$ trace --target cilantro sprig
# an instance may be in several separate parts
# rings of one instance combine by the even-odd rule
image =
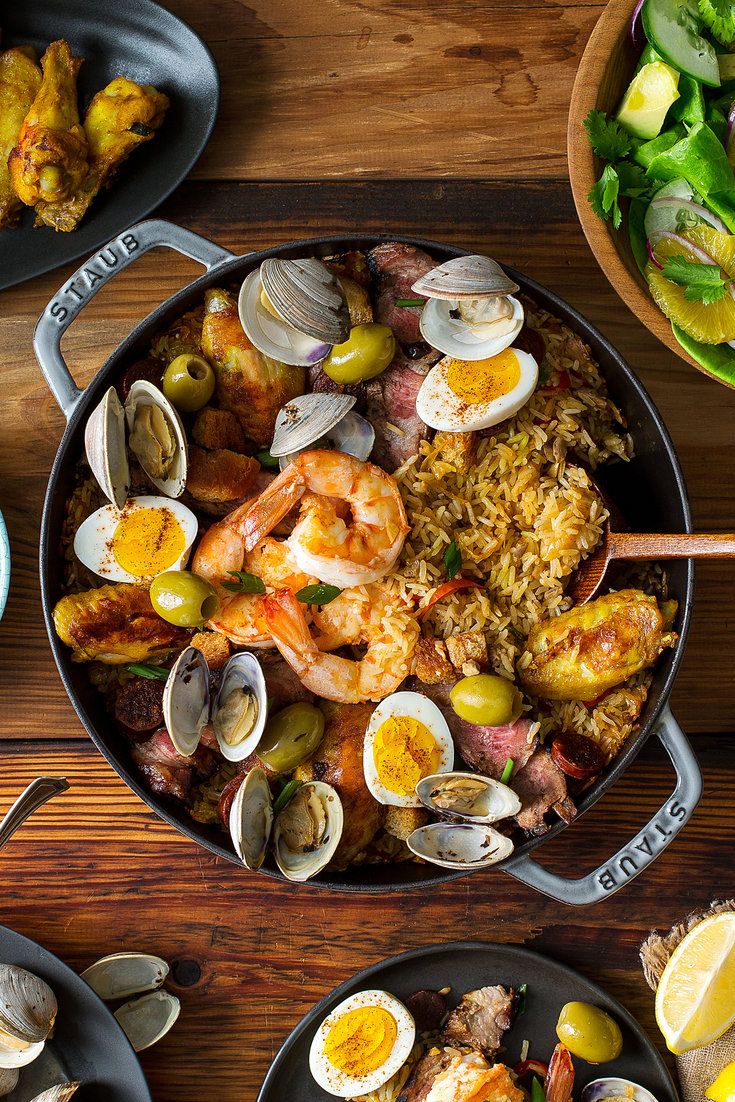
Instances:
[[[732,0],[698,0],[699,13],[702,21],[720,43],[731,48],[735,42],[735,12],[733,8]]]
[[[680,256],[667,258],[663,267],[663,274],[670,281],[684,288],[684,297],[689,301],[700,301],[706,305],[710,305],[722,299],[728,292],[728,282],[718,265],[692,261]]]
[[[612,219],[614,228],[619,229],[622,222],[622,216],[618,202],[620,194],[620,179],[613,165],[607,164],[604,169],[600,178],[589,193],[588,198],[593,210],[601,219],[606,221]]]
[[[608,118],[604,112],[598,109],[592,109],[584,120],[584,124],[593,150],[597,156],[606,161],[613,162],[621,160],[630,153],[632,145],[630,137],[616,120]]]

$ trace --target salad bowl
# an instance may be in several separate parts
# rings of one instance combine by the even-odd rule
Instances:
[[[719,346],[710,346],[714,353],[701,363],[678,341],[671,324],[652,297],[647,282],[636,261],[627,226],[627,210],[623,211],[623,225],[616,231],[611,220],[605,221],[594,212],[588,198],[602,171],[604,163],[593,151],[584,122],[593,109],[614,117],[635,72],[645,40],[641,29],[638,34],[642,42],[634,43],[631,28],[640,5],[639,0],[611,0],[602,12],[585,49],[573,87],[568,122],[568,168],[575,205],[584,233],[596,259],[613,288],[643,325],[675,354],[701,372],[731,388],[735,388],[735,361],[728,350],[721,356]],[[647,247],[642,235],[642,248]]]

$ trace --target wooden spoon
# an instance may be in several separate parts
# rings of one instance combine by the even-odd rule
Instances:
[[[686,558],[735,558],[735,533],[681,534],[666,534],[613,532],[607,527],[600,546],[588,557],[580,563],[566,590],[566,595],[572,597],[575,605],[585,604],[598,594],[604,582],[609,564],[614,561],[651,560]]]

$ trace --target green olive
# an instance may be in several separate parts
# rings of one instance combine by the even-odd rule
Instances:
[[[325,723],[324,716],[320,709],[306,702],[297,702],[283,709],[270,718],[266,726],[264,734],[257,748],[257,755],[266,766],[278,773],[288,773],[311,756],[323,738]]]
[[[395,337],[390,327],[374,323],[367,323],[353,326],[346,342],[334,346],[322,365],[323,369],[330,378],[339,384],[352,384],[375,377],[385,370],[394,358],[396,347]]]
[[[500,726],[514,722],[522,712],[522,696],[513,683],[502,677],[489,674],[479,674],[461,679],[451,690],[450,697],[452,708],[459,717],[475,725],[488,726]]]
[[[211,365],[201,356],[186,353],[177,356],[167,367],[163,377],[163,393],[179,411],[194,412],[205,406],[212,397],[215,387],[215,376]]]
[[[219,609],[219,600],[213,587],[202,578],[188,571],[181,570],[164,572],[155,577],[150,587],[150,600],[157,614],[168,622],[181,627],[198,627],[211,618]]]
[[[593,1064],[603,1063],[616,1059],[622,1051],[623,1041],[621,1030],[617,1023],[605,1012],[599,1008],[587,1003],[574,1001],[563,1005],[556,1028],[558,1038],[569,1050],[572,1054]]]

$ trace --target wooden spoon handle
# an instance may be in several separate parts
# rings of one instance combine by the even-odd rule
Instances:
[[[735,557],[735,533],[682,534],[626,533],[610,533],[608,539],[609,559],[635,560],[639,559],[648,560],[675,558],[700,558]]]

